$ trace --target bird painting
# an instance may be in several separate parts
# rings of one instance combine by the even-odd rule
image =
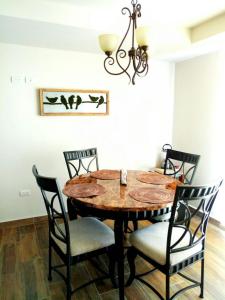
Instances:
[[[76,96],[72,95],[68,97],[68,102],[71,110],[73,107],[74,102],[75,103],[74,99],[75,97]]]
[[[75,109],[77,110],[79,105],[82,103],[82,98],[78,95],[77,94],[76,107]]]
[[[61,103],[65,106],[67,110],[69,109],[67,101],[64,95],[61,95],[60,97]]]
[[[46,96],[46,98],[49,102],[53,104],[54,103],[58,100],[58,97],[55,97],[51,98]]]
[[[104,97],[102,96],[100,96],[98,103],[96,107],[97,108],[102,104],[104,103]]]
[[[96,102],[97,102],[97,101],[99,98],[100,97],[96,97],[89,95],[89,99],[90,97],[91,101]]]

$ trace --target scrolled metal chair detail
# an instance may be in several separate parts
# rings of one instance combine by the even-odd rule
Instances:
[[[112,282],[114,283],[113,272],[114,264],[114,231],[106,225],[95,218],[91,217],[80,218],[72,221],[68,220],[59,186],[56,178],[45,177],[39,175],[35,164],[32,169],[33,174],[40,189],[43,197],[48,216],[49,232],[49,270],[48,279],[52,281],[52,270],[62,277],[66,284],[66,299],[70,300],[73,293],[82,288],[96,281],[111,277]],[[97,278],[83,284],[75,289],[72,289],[71,278],[71,265],[72,265],[77,263],[89,259],[103,276]],[[110,257],[108,273],[101,269],[91,258],[98,256],[106,252]],[[52,266],[52,248],[61,259],[63,264]],[[66,267],[66,276],[61,270],[62,267]]]
[[[149,287],[161,299],[169,300],[173,299],[182,292],[195,287],[200,286],[200,297],[204,298],[204,259],[205,249],[206,231],[210,213],[222,182],[222,179],[215,184],[202,186],[181,186],[177,187],[171,215],[169,222],[160,222],[136,231],[130,235],[130,242],[132,246],[128,251],[128,259],[131,272],[127,285],[130,285],[135,278]],[[166,297],[164,297],[148,282],[141,277],[158,269],[166,275]],[[174,293],[171,297],[170,294],[170,276],[177,274],[191,282],[191,284]],[[198,281],[180,272],[183,269],[198,261],[201,261],[201,279]],[[135,268],[135,259],[137,254],[154,266],[154,268],[148,272],[136,275]],[[186,216],[181,220],[176,220],[176,212],[179,205],[183,207]]]
[[[166,152],[166,157],[164,165],[164,175],[168,175],[175,178],[179,179],[183,184],[192,184],[198,165],[200,159],[200,155],[189,153],[184,152],[171,149],[167,149]],[[168,221],[171,215],[171,212],[165,212],[165,214],[149,219],[153,223],[164,221]],[[178,207],[177,213],[176,216],[178,219],[182,219],[184,215],[184,213],[182,207]]]
[[[193,179],[199,162],[200,156],[200,155],[188,153],[180,151],[169,149],[167,149],[166,157],[165,161],[164,170],[164,174],[167,175],[172,176],[179,179],[185,184],[192,184]]]
[[[65,151],[63,152],[66,164],[70,179],[83,174],[89,173],[93,171],[99,170],[97,148],[89,148],[87,149],[81,150]],[[78,218],[77,217],[77,212],[75,211],[70,199],[68,197],[67,202],[67,204],[68,212],[70,220]]]
[[[97,148],[90,148],[88,149],[83,150],[65,151],[63,152],[68,171],[70,178],[81,175],[83,173],[88,173],[92,171],[99,170],[98,159]]]

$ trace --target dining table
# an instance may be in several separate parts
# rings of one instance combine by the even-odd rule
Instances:
[[[153,172],[134,170],[127,170],[126,182],[121,182],[121,171],[117,170],[109,170],[100,170],[79,176],[77,176],[66,182],[63,192],[68,198],[68,210],[74,212],[74,217],[77,214],[83,216],[93,216],[98,218],[114,220],[115,252],[115,256],[118,268],[118,277],[119,299],[124,300],[124,223],[131,221],[137,222],[140,220],[146,220],[170,212],[173,203],[176,186],[179,182],[171,177]]]

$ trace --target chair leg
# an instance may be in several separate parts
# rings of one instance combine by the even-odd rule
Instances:
[[[109,275],[112,283],[115,289],[117,286],[115,279],[115,266],[116,262],[115,257],[115,251],[114,247],[110,247],[108,251],[109,263]]]
[[[200,290],[201,288],[200,298],[204,298],[204,257],[201,261],[201,279]]]
[[[137,255],[137,252],[133,249],[135,248],[130,247],[127,252],[127,258],[129,265],[130,271],[130,275],[127,282],[126,286],[132,285],[131,284],[133,281],[135,277],[136,272],[135,265],[135,259]]]
[[[48,280],[51,281],[52,281],[52,248],[50,238],[49,241],[49,267]]]
[[[125,221],[124,222],[124,233],[128,233],[129,229],[128,228],[128,220],[127,220]]]
[[[166,278],[166,300],[169,300],[170,298],[170,277],[167,273]]]
[[[129,221],[126,220],[124,223],[124,233],[128,233],[132,232],[132,231],[129,227]],[[133,226],[133,231],[135,231],[138,229],[138,223],[135,219],[133,222],[132,220]]]
[[[72,295],[71,290],[72,290],[71,287],[71,263],[69,258],[67,261],[67,279],[66,283],[67,289],[67,300],[71,300],[71,293]]]

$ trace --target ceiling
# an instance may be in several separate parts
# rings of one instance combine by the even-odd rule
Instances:
[[[125,6],[131,8],[131,0],[38,0],[1,0],[0,5],[0,42],[11,43],[41,47],[99,53],[97,37],[101,32],[115,32],[123,35],[126,29],[128,19],[127,15],[121,15],[121,9]],[[168,1],[162,0],[140,0],[142,8],[142,16],[138,21],[138,25],[147,24],[150,28],[151,53],[158,55],[174,52],[189,48],[192,44],[190,35],[198,29],[198,37],[195,41],[201,40],[201,36],[208,37],[205,33],[209,32],[210,37],[225,31],[225,0],[172,0]],[[204,30],[204,35],[200,32]]]

